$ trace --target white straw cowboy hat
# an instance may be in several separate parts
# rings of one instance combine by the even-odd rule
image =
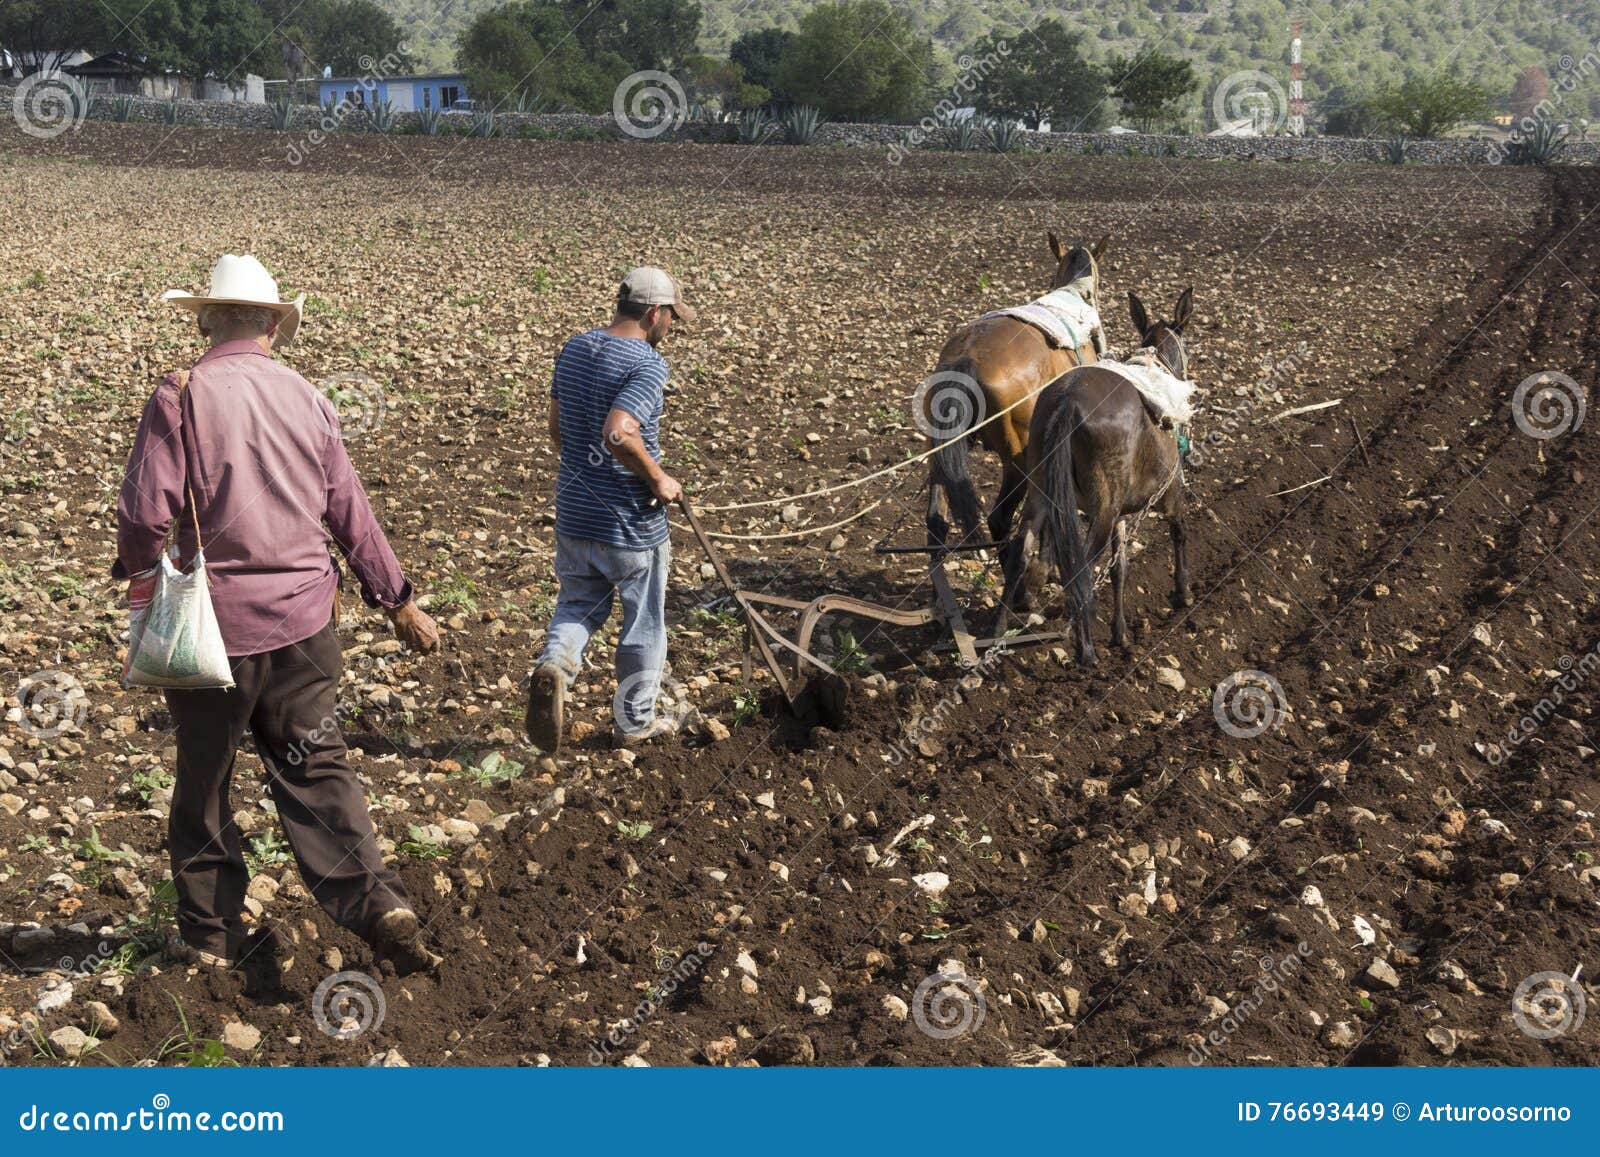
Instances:
[[[280,319],[273,345],[288,344],[293,338],[300,323],[305,295],[301,294],[292,301],[280,300],[276,281],[253,255],[224,254],[212,269],[209,290],[205,295],[193,295],[180,290],[167,290],[161,299],[197,313],[208,305],[221,304],[256,306],[276,312]]]

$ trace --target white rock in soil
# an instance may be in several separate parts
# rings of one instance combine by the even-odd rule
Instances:
[[[1168,687],[1175,691],[1183,691],[1186,686],[1186,681],[1183,676],[1178,670],[1168,667],[1157,668],[1155,679],[1158,684]]]
[[[242,1022],[230,1021],[224,1027],[220,1038],[224,1045],[242,1052],[251,1052],[259,1046],[262,1034],[258,1028]]]
[[[61,983],[41,994],[35,1005],[35,1011],[40,1015],[47,1015],[64,1007],[72,1001],[74,993],[71,983]]]
[[[82,1030],[74,1026],[65,1026],[50,1033],[48,1039],[55,1048],[60,1050],[63,1055],[71,1059],[78,1059],[97,1046],[97,1042]]]
[[[410,1067],[409,1063],[403,1056],[397,1048],[391,1048],[385,1052],[374,1054],[366,1063],[366,1067]]]
[[[1374,960],[1362,976],[1370,982],[1378,986],[1392,990],[1399,988],[1401,983],[1400,977],[1392,966],[1381,960]]]
[[[893,1020],[900,1021],[906,1021],[909,1015],[909,1007],[906,1001],[898,996],[892,994],[885,996],[882,1005],[884,1009]]]
[[[951,881],[947,874],[940,872],[928,872],[913,876],[913,883],[922,891],[931,896],[937,897],[947,889]]]
[[[768,810],[776,810],[775,796],[774,792],[769,791],[759,794],[754,798],[754,802],[759,806]]]
[[[746,950],[741,950],[735,960],[735,965],[740,971],[753,978],[759,976],[758,967],[752,955]]]
[[[1300,902],[1307,907],[1320,908],[1324,906],[1324,899],[1319,889],[1314,885],[1307,885],[1301,893]]]

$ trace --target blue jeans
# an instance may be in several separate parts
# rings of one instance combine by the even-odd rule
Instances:
[[[623,618],[615,659],[618,688],[612,705],[616,726],[626,734],[639,731],[652,724],[667,651],[664,604],[670,557],[670,542],[651,549],[635,550],[557,534],[555,567],[559,582],[559,595],[539,665],[553,665],[564,673],[569,689],[583,663],[583,653],[592,635],[609,619],[615,598],[621,597]]]

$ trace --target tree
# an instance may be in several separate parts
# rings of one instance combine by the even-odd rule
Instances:
[[[593,60],[612,54],[627,62],[635,70],[664,70],[681,63],[696,52],[703,12],[696,0],[562,0],[574,34]]]
[[[1111,94],[1119,100],[1123,112],[1142,131],[1151,131],[1176,119],[1177,105],[1198,88],[1198,79],[1189,61],[1155,51],[1112,62],[1106,69]]]
[[[732,42],[729,58],[742,67],[746,82],[768,89],[774,99],[786,99],[777,84],[777,72],[783,56],[788,52],[795,38],[795,33],[781,28],[766,28],[745,32]]]
[[[458,45],[458,63],[467,77],[469,89],[480,98],[494,103],[519,94],[538,94],[558,107],[597,112],[610,110],[614,90],[634,68],[614,52],[591,56],[580,41],[570,34],[570,23],[557,5],[529,0],[515,0],[502,8],[483,12],[463,32]]]
[[[1462,80],[1451,71],[1425,76],[1414,76],[1380,91],[1374,99],[1373,108],[1385,128],[1414,137],[1429,138],[1443,136],[1463,124],[1484,117],[1489,110],[1489,95],[1482,86]]]
[[[933,70],[932,42],[916,34],[908,18],[882,0],[840,0],[815,6],[802,17],[799,31],[779,65],[776,87],[795,102],[813,105],[835,120],[882,120],[909,117],[924,102]]]
[[[105,37],[103,12],[93,0],[0,0],[0,47],[11,53],[19,70],[25,74],[37,71],[51,73],[61,68],[68,58],[79,49],[95,51],[103,46]]]
[[[1327,135],[1351,138],[1365,138],[1377,132],[1381,127],[1378,115],[1373,106],[1371,95],[1347,85],[1338,85],[1326,90],[1318,105],[1325,117],[1324,131]]]
[[[978,66],[987,61],[998,61],[980,82],[975,103],[982,112],[1023,119],[1034,130],[1047,120],[1056,131],[1090,131],[1103,122],[1106,81],[1103,73],[1084,59],[1079,48],[1083,37],[1052,18],[1015,37],[980,41],[969,53]]]
[[[1542,67],[1532,66],[1519,73],[1510,95],[1509,106],[1513,117],[1519,121],[1536,117],[1540,106],[1549,99],[1551,91],[1549,77]]]
[[[246,73],[276,68],[281,55],[271,43],[273,30],[259,6],[249,0],[181,0],[183,29],[176,39],[176,46],[181,56],[180,69],[196,80],[211,77],[223,83],[242,88]]]
[[[759,107],[768,101],[770,94],[766,88],[746,82],[743,67],[734,61],[702,54],[688,57],[682,65],[688,97],[693,103],[712,105],[724,113]]]
[[[371,0],[334,0],[319,11],[303,19],[310,23],[311,55],[322,65],[331,67],[335,75],[358,75],[374,70],[376,64],[392,54],[399,56],[399,47],[404,38],[400,27],[388,13]]]

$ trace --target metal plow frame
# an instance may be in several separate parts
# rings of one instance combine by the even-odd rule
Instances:
[[[792,708],[812,688],[816,677],[808,672],[808,667],[838,681],[840,673],[810,650],[816,626],[824,615],[838,611],[903,627],[918,627],[940,620],[948,624],[954,640],[935,649],[958,651],[963,668],[976,667],[980,652],[1002,643],[1006,648],[1037,645],[1068,638],[1063,631],[976,639],[966,626],[964,616],[949,583],[944,564],[952,553],[992,546],[879,548],[880,553],[929,553],[929,577],[934,593],[934,605],[912,610],[901,610],[841,594],[825,594],[808,601],[744,590],[736,585],[686,496],[679,501],[691,529],[718,578],[745,616],[746,642],[744,658],[746,680],[751,675],[751,651],[756,652]],[[755,604],[799,612],[799,629],[794,641],[773,625]],[[793,655],[793,671],[785,670],[774,649],[774,645]]]

